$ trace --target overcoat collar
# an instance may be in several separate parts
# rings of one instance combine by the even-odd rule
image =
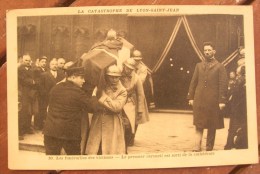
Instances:
[[[218,62],[214,57],[213,59],[212,59],[209,61],[204,61],[203,64],[205,71],[207,67],[209,69],[210,69],[215,66]]]

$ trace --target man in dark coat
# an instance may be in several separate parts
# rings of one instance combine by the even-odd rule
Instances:
[[[188,94],[189,104],[193,106],[193,112],[194,116],[193,123],[196,127],[195,146],[193,150],[196,151],[201,151],[201,144],[203,132],[204,128],[208,130],[207,136],[206,149],[208,151],[213,150],[215,139],[216,129],[224,128],[224,120],[221,114],[221,110],[225,108],[227,88],[228,84],[226,71],[224,66],[216,60],[214,56],[216,52],[212,43],[207,41],[204,45],[204,49],[205,61],[201,62],[196,65],[195,69],[190,85]]]
[[[49,100],[48,98],[50,90],[59,82],[64,79],[65,75],[59,71],[57,71],[58,67],[57,69],[58,64],[56,59],[52,59],[49,64],[49,70],[43,73],[41,78],[40,93],[40,97],[42,101],[41,116],[43,120],[45,120],[47,112],[48,100]]]
[[[233,148],[244,149],[248,148],[247,126],[247,118],[246,97],[246,86],[245,71],[245,67],[244,65],[237,67],[237,76],[231,95],[231,100],[229,101],[230,105],[231,113],[230,118],[228,135],[226,144],[224,148],[225,150],[229,150]]]
[[[86,94],[81,88],[84,82],[84,68],[80,68],[70,68],[66,71],[67,73],[67,77],[66,81],[60,83],[53,87],[49,95],[49,105],[46,122],[43,129],[44,137],[44,143],[46,151],[46,155],[60,155],[61,148],[65,148],[64,149],[67,155],[80,155],[81,129],[81,118],[85,116],[91,107],[95,104],[94,101],[98,101],[95,98],[91,99]]]
[[[45,109],[46,109],[45,106],[44,101],[42,99],[41,94],[42,94],[41,90],[42,82],[41,82],[43,74],[46,72],[46,67],[47,57],[45,56],[43,56],[39,58],[38,66],[34,67],[33,70],[33,75],[35,82],[35,83],[37,90],[37,95],[36,95],[38,103],[38,114],[37,112],[34,116],[34,128],[37,130],[42,130],[43,126],[44,113],[46,112]]]
[[[32,128],[31,130],[32,110],[32,103],[34,95],[35,83],[34,79],[33,78],[33,74],[31,68],[31,58],[29,54],[26,54],[22,56],[22,63],[18,68],[18,90],[20,94],[21,109],[19,113],[19,138],[23,139],[22,136],[26,133],[33,133]]]

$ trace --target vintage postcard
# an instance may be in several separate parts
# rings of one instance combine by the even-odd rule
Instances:
[[[42,170],[47,169],[85,170],[90,169],[126,169],[167,168],[247,164],[258,163],[258,153],[254,51],[253,12],[251,6],[113,6],[105,7],[47,8],[43,9],[20,9],[7,11],[7,44],[8,106],[8,164],[10,169]]]

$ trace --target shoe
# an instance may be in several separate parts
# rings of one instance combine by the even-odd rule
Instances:
[[[231,150],[232,148],[228,146],[226,146],[225,145],[224,150]]]
[[[206,151],[212,151],[214,149],[210,148],[206,148]]]

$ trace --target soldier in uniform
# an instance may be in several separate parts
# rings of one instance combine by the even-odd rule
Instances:
[[[143,85],[144,90],[147,102],[149,104],[149,108],[151,109],[155,107],[154,98],[153,80],[152,77],[151,72],[149,72],[147,67],[142,61],[142,53],[138,50],[134,50],[132,54],[132,57],[135,61],[136,62],[135,67],[135,71],[136,73],[139,77]]]
[[[106,71],[106,83],[104,89],[99,89],[95,95],[99,95],[98,98],[99,108],[93,115],[90,128],[89,136],[86,148],[86,154],[90,155],[95,154],[101,155],[116,154],[125,154],[126,152],[124,136],[124,131],[122,117],[122,110],[127,98],[127,92],[119,80],[121,75],[121,70],[115,65],[111,65]]]
[[[43,129],[44,137],[44,143],[46,151],[46,155],[60,155],[61,149],[63,147],[67,155],[80,155],[81,129],[81,119],[85,116],[87,111],[92,111],[92,110],[96,104],[96,98],[89,98],[86,94],[81,88],[84,82],[84,67],[77,67],[75,68],[70,68],[66,70],[67,76],[66,81],[60,83],[53,87],[50,92],[49,99],[49,105],[46,122]]]
[[[196,65],[194,73],[190,84],[188,96],[189,104],[193,106],[193,123],[196,127],[195,140],[195,144],[194,151],[201,151],[201,144],[203,132],[204,128],[208,130],[207,136],[206,149],[208,151],[213,150],[215,139],[216,129],[224,128],[224,121],[223,116],[220,111],[225,108],[227,89],[228,83],[226,71],[224,66],[216,60],[214,56],[216,52],[214,46],[211,42],[204,42],[204,49],[205,61],[201,62]]]
[[[123,113],[124,117],[125,129],[125,133],[126,145],[129,146],[133,146],[134,142],[134,140],[138,125],[146,122],[149,121],[148,110],[145,100],[145,97],[142,83],[139,77],[135,72],[135,60],[131,58],[129,58],[124,62],[123,66],[123,70],[121,79],[120,79],[123,85],[126,89],[128,94],[127,101],[123,109],[124,111]]]

